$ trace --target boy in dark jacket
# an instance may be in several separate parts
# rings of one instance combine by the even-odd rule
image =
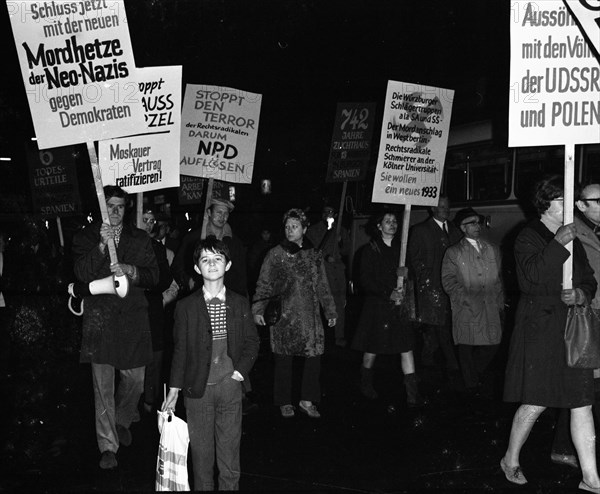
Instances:
[[[239,455],[242,417],[242,382],[247,376],[256,358],[259,347],[259,340],[248,301],[245,297],[225,288],[224,281],[225,273],[231,266],[228,248],[224,243],[212,235],[199,242],[194,252],[194,268],[203,278],[203,287],[178,303],[175,310],[174,347],[169,393],[162,406],[162,411],[174,409],[180,390],[184,396],[191,447],[195,490],[214,490],[214,467],[215,449],[219,474],[218,485],[219,490],[235,490],[239,489],[240,465]]]

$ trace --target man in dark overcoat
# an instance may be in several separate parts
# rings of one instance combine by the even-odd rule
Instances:
[[[233,235],[231,228],[227,221],[235,206],[228,200],[217,198],[213,198],[206,214],[206,218],[201,228],[194,229],[185,235],[172,263],[172,272],[183,293],[194,291],[202,285],[201,277],[195,272],[192,260],[194,250],[199,241],[213,234],[218,240],[222,240],[227,246],[231,254],[232,266],[225,276],[225,283],[228,289],[232,290],[242,295],[247,296],[246,252],[243,243],[238,237]]]
[[[105,293],[84,297],[83,331],[80,359],[81,363],[91,363],[94,390],[96,437],[101,454],[100,467],[105,469],[117,467],[116,454],[120,444],[128,446],[132,440],[129,427],[137,411],[138,402],[143,390],[145,365],[152,362],[153,355],[148,313],[148,304],[143,291],[158,284],[159,272],[150,237],[143,231],[123,222],[128,196],[120,187],[106,186],[104,190],[110,223],[98,223],[88,226],[74,236],[73,240],[74,270],[78,281],[88,283],[114,275],[128,277],[129,293],[123,298],[111,293]],[[112,265],[108,250],[109,239],[115,242],[118,261]],[[118,387],[115,394],[115,370],[119,370],[120,378]]]
[[[321,221],[309,227],[307,231],[306,236],[311,242],[315,248],[321,250],[325,264],[325,268],[330,288],[335,301],[337,316],[335,331],[335,344],[342,347],[346,346],[345,329],[346,283],[345,265],[343,259],[348,253],[350,242],[348,231],[343,227],[339,227],[339,235],[336,239],[338,228],[335,208],[325,205],[322,211]]]
[[[458,376],[458,365],[451,337],[451,323],[449,298],[443,289],[441,279],[441,270],[443,258],[447,248],[460,240],[462,235],[459,229],[448,220],[450,213],[448,197],[440,196],[438,206],[432,208],[430,218],[412,227],[409,233],[407,255],[407,263],[415,281],[415,285],[417,317],[421,325],[421,330],[423,337],[422,362],[426,365],[434,365],[434,354],[438,347],[442,350],[445,360],[446,368],[451,378]]]

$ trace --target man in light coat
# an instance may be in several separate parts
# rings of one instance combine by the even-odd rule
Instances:
[[[465,208],[456,214],[455,222],[464,234],[464,238],[446,251],[442,264],[442,286],[450,297],[452,310],[452,329],[454,341],[458,346],[459,362],[467,391],[473,394],[477,392],[483,375],[495,355],[502,336],[501,316],[504,308],[504,300],[500,269],[500,255],[498,247],[480,238],[482,225],[481,218],[472,208]]]

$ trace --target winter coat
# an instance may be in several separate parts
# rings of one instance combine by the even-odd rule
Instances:
[[[577,230],[577,237],[581,242],[585,251],[590,265],[594,271],[594,275],[599,287],[591,303],[592,308],[600,310],[600,240],[597,235],[593,232],[591,228],[587,225],[576,215],[574,220]]]
[[[252,310],[254,315],[262,315],[268,303],[268,298],[277,295],[281,296],[282,311],[280,320],[271,327],[271,349],[275,354],[311,357],[324,354],[324,330],[321,320],[320,305],[323,309],[326,319],[337,318],[335,304],[329,287],[322,256],[305,237],[302,249],[286,240],[268,252],[262,265],[256,289]]]
[[[351,348],[359,351],[377,354],[395,354],[407,352],[414,349],[414,331],[406,310],[406,304],[396,305],[390,298],[393,291],[397,286],[397,269],[400,258],[400,241],[395,238],[390,246],[386,245],[380,237],[363,247],[361,253],[359,267],[360,290],[365,294],[364,302]]]
[[[349,236],[347,230],[341,226],[340,231],[340,237],[337,242],[335,238],[337,227],[336,223],[332,226],[332,230],[328,230],[327,225],[323,220],[308,228],[306,235],[315,248],[321,247],[321,252],[324,259],[326,272],[330,288],[333,294],[344,296],[346,295],[346,286],[345,265],[341,257],[347,254],[349,243]]]
[[[151,244],[155,254],[159,270],[159,282],[154,288],[145,291],[145,295],[148,301],[148,309],[152,340],[152,347],[154,352],[165,350],[164,349],[165,314],[163,302],[163,292],[169,288],[173,281],[173,277],[171,273],[164,245],[159,240],[151,239]]]
[[[460,240],[462,233],[453,223],[447,221],[448,229],[448,238],[432,217],[427,220],[412,227],[409,234],[407,253],[407,263],[411,271],[411,276],[415,281],[415,287],[418,321],[425,324],[440,325],[446,324],[449,311],[449,299],[443,289],[441,281],[441,269],[443,257],[447,248]]]
[[[455,344],[474,345],[495,345],[500,343],[502,331],[500,314],[503,309],[504,301],[500,268],[500,255],[498,247],[483,240],[479,240],[481,247],[481,252],[477,252],[476,248],[464,237],[460,242],[448,248],[444,256],[442,267],[442,286],[451,299],[452,317],[452,331]]]
[[[561,300],[563,265],[570,255],[567,249],[555,240],[553,235],[540,220],[533,220],[517,236],[514,248],[518,281],[521,294],[516,314],[515,327],[512,333],[505,375],[504,400],[533,405],[561,408],[575,408],[592,404],[594,400],[593,370],[567,367],[565,352],[564,331],[568,308]],[[573,242],[573,287],[582,289],[588,301],[593,298],[597,285],[580,241],[576,238]]]
[[[153,288],[159,281],[159,270],[150,237],[145,231],[124,225],[117,248],[117,258],[121,263],[133,265],[137,268],[138,278],[134,284],[130,278],[129,293],[124,298],[111,294],[103,294],[84,297],[83,331],[80,361],[87,363],[107,364],[119,369],[129,369],[144,366],[152,361],[152,349],[147,300],[143,290]],[[108,248],[103,254],[99,248],[100,238],[100,222],[87,227],[75,235],[73,241],[74,269],[76,278],[80,281],[86,283],[111,276]]]

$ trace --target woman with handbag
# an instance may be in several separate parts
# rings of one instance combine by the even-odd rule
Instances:
[[[414,344],[414,331],[406,309],[406,304],[396,304],[403,298],[397,287],[397,283],[400,257],[400,242],[396,238],[398,227],[397,219],[395,213],[382,213],[375,219],[376,231],[374,240],[365,246],[360,261],[359,275],[361,288],[366,295],[353,343],[351,348],[363,352],[359,387],[362,394],[369,399],[374,399],[378,396],[373,386],[373,367],[377,354],[400,354],[408,405],[412,407],[421,406],[424,402],[418,390],[413,352]],[[406,277],[405,268],[401,273]]]
[[[571,432],[583,474],[578,488],[600,493],[600,479],[598,475],[595,454],[595,433],[591,406],[594,400],[593,370],[567,367],[565,344],[563,335],[567,318],[568,306],[588,302],[594,295],[597,285],[583,248],[576,236],[575,224],[563,225],[563,177],[551,175],[535,184],[533,202],[540,216],[526,225],[516,238],[514,249],[517,275],[521,294],[517,310],[515,327],[511,339],[505,379],[504,400],[522,403],[514,415],[507,451],[499,464],[508,481],[518,484],[528,483],[518,463],[520,451],[538,417],[547,407],[571,409]],[[565,246],[573,240],[573,288],[562,290],[562,266],[570,255]]]
[[[295,417],[295,408],[292,404],[292,365],[294,356],[305,357],[299,409],[311,418],[320,418],[315,402],[320,401],[320,357],[324,352],[324,330],[321,320],[320,305],[323,309],[329,327],[335,326],[337,316],[334,301],[329,288],[322,256],[305,237],[308,222],[302,209],[291,209],[284,214],[285,239],[267,253],[261,268],[252,307],[255,324],[265,325],[265,311],[270,300],[272,306],[280,301],[280,317],[270,328],[271,347],[275,361],[274,384],[274,400],[284,418]]]

